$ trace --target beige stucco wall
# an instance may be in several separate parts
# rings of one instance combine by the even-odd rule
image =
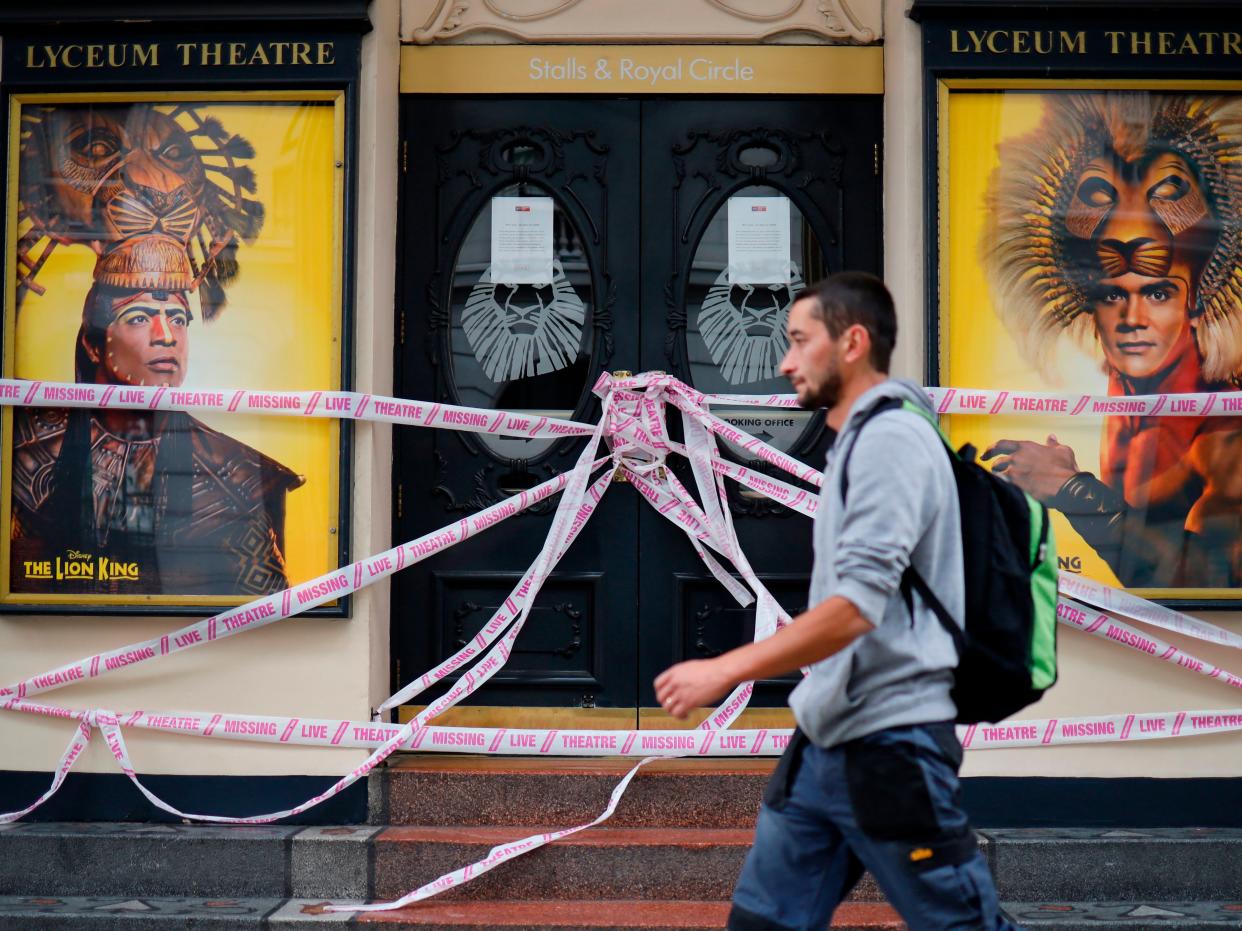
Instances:
[[[895,372],[917,379],[923,379],[925,227],[923,197],[923,116],[920,27],[904,15],[910,0],[885,0],[885,276],[900,309],[900,333]],[[1242,693],[1223,684],[1081,632],[1061,627],[1059,645],[1060,681],[1044,699],[1019,717],[1041,718],[1120,713],[1242,708]],[[1222,736],[968,753],[964,773],[968,775],[1024,776],[1160,777],[1234,776],[1242,771],[1242,736]],[[1242,670],[1242,657],[1234,650],[1210,646],[1194,639],[1156,633],[1200,658],[1233,670]],[[1242,615],[1212,613],[1204,618],[1242,632]]]
[[[114,709],[222,711],[368,719],[370,708],[388,694],[388,585],[382,582],[356,595],[351,619],[288,619],[272,626],[112,674],[97,682],[67,687],[41,697],[50,704]],[[372,7],[373,30],[364,37],[359,131],[355,308],[355,386],[360,392],[392,393],[393,289],[396,239],[398,0],[378,0]],[[361,751],[284,747],[158,734],[130,729],[125,733],[136,768],[143,773],[192,774],[344,774],[365,757]],[[182,627],[186,619],[103,617],[24,617],[0,616],[0,682],[13,682],[92,653],[157,636]],[[364,422],[355,426],[351,512],[353,554],[364,555],[390,547],[391,428]],[[72,723],[0,711],[0,769],[51,771],[55,766],[72,732]],[[98,735],[74,771],[117,772],[117,766]],[[4,810],[33,800],[5,799]]]
[[[75,706],[226,711],[366,718],[369,708],[388,691],[388,586],[381,583],[358,595],[350,620],[292,620],[49,695],[49,700]],[[377,0],[372,7],[373,30],[364,40],[358,163],[355,371],[358,390],[390,394],[395,266],[397,163],[398,0]],[[901,338],[896,358],[897,373],[923,378],[924,257],[922,94],[919,27],[904,16],[909,0],[883,0],[886,86],[884,191],[885,273],[901,312]],[[1028,716],[1039,717],[1169,710],[1225,709],[1242,704],[1224,685],[1074,631],[1062,630],[1060,683]],[[1235,775],[1242,767],[1242,738],[1220,737],[970,753],[965,772],[970,775],[1179,776]],[[342,774],[363,757],[359,751],[327,751],[167,736],[131,731],[128,738],[138,770],[151,773]],[[0,681],[10,682],[90,653],[153,637],[182,626],[174,619],[19,617],[0,615]],[[354,433],[353,554],[372,553],[390,545],[391,429],[362,423]],[[47,771],[54,766],[71,731],[68,723],[0,713],[0,768]],[[1169,636],[1172,640],[1204,660],[1242,670],[1242,659],[1229,650]],[[78,765],[80,771],[116,772],[112,759],[98,739]],[[423,25],[439,0],[405,0]],[[1211,615],[1209,619],[1242,631],[1242,617]],[[851,9],[870,16],[868,4],[855,1]]]

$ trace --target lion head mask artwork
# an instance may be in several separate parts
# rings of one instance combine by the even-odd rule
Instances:
[[[796,264],[791,263],[790,282],[769,285],[729,284],[727,269],[718,276],[706,294],[697,316],[698,328],[713,360],[728,384],[739,385],[763,381],[775,377],[781,360],[789,348],[786,326],[793,297],[804,285]]]
[[[1177,277],[1187,281],[1188,303],[1205,377],[1210,381],[1236,380],[1242,373],[1242,99],[1117,92],[1112,93],[1048,95],[1041,124],[1033,133],[1000,145],[1000,167],[995,171],[988,192],[989,225],[984,229],[982,251],[998,313],[1020,344],[1046,369],[1059,336],[1067,331],[1084,343],[1092,339],[1092,289],[1097,282],[1131,273],[1147,277]]]
[[[555,372],[573,363],[579,351],[585,319],[585,308],[559,262],[554,260],[552,282],[542,285],[493,282],[489,266],[467,297],[461,320],[468,343],[488,378],[498,384],[516,379]]]
[[[192,105],[107,104],[96,106],[37,106],[25,108],[22,115],[18,261],[18,300],[31,290],[43,293],[35,278],[56,245],[88,245],[97,255],[94,278],[99,285],[136,290],[199,291],[204,318],[210,320],[225,304],[225,287],[238,275],[237,244],[255,239],[265,219],[262,204],[248,196],[256,190],[252,169],[239,163],[254,157],[253,147],[243,137],[228,134],[217,119],[202,117]]]

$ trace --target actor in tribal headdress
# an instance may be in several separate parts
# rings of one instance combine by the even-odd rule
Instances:
[[[1108,393],[1116,396],[1234,390],[1242,368],[1242,101],[1233,98],[1111,93],[1050,96],[1041,126],[1031,135],[1005,144],[989,192],[990,228],[983,249],[996,309],[1016,340],[1043,368],[1067,338],[1096,347],[1108,377]],[[1242,423],[1233,418],[1109,416],[1104,426],[1099,476],[1080,468],[1072,449],[1055,441],[1000,440],[983,457],[999,457],[993,467],[1060,512],[1127,586],[1230,587],[1242,584]]]
[[[23,255],[33,255],[32,243],[88,246],[98,255],[74,350],[76,380],[122,386],[181,387],[188,372],[194,306],[210,321],[225,304],[225,287],[237,274],[237,244],[259,234],[262,207],[241,192],[253,189],[253,177],[236,163],[253,155],[248,144],[185,107],[171,114],[143,105],[45,110],[24,135],[22,153]],[[18,577],[20,566],[76,551],[138,566],[139,578],[54,583],[58,592],[255,595],[288,587],[284,555],[285,495],[304,481],[286,467],[184,413],[29,408],[15,416],[10,566],[14,591],[36,591],[38,584]],[[35,279],[42,260],[31,260],[21,286],[40,292]],[[210,179],[211,171],[222,173],[225,187]]]

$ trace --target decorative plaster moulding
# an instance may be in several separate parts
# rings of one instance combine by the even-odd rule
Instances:
[[[448,43],[477,44],[532,43],[736,43],[875,44],[882,39],[882,0],[402,0],[401,41],[418,44]]]

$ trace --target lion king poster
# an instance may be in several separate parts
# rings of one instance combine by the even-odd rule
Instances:
[[[8,284],[4,317],[4,375],[23,379],[213,389],[304,390],[341,387],[342,95],[337,92],[170,95],[31,95],[11,98]],[[2,603],[97,605],[214,605],[243,602],[319,575],[338,564],[340,430],[336,422],[226,414],[17,408],[4,413]]]
[[[1123,401],[1130,395],[1237,390],[1242,364],[1242,93],[1218,92],[1175,93],[1162,89],[1086,90],[1059,87],[1054,90],[965,90],[948,93],[941,108],[941,383],[965,387],[1110,395],[1121,413],[1091,417],[954,416],[949,426],[954,443],[972,442],[988,464],[1053,509],[1062,569],[1166,598],[1236,598],[1242,577],[1242,417],[1131,417]]]

